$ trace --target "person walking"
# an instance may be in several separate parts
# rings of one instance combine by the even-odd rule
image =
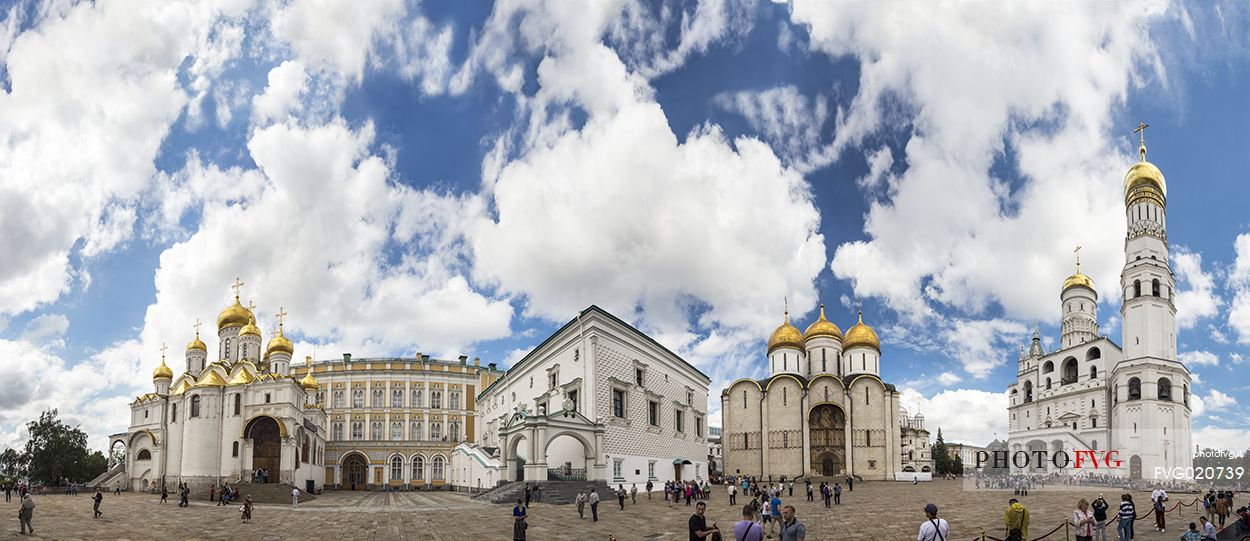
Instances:
[[[577,509],[579,515],[579,519],[584,519],[584,512],[585,506],[587,499],[586,494],[584,490],[579,490],[575,498]]]
[[[807,479],[805,484],[806,488],[807,501],[812,502],[814,501],[813,496],[814,498],[813,491],[813,486],[811,480]]]
[[[731,483],[727,485],[728,498],[731,505],[736,505],[737,485]]]
[[[1155,517],[1155,529],[1159,532],[1166,532],[1165,517],[1165,503],[1168,499],[1168,495],[1160,483],[1151,494],[1151,499]]]
[[[184,484],[181,492],[180,499],[180,507],[189,507],[189,498],[190,490],[189,485]]]
[[[750,505],[745,505],[742,510],[742,519],[734,524],[733,531],[735,541],[763,541],[763,528],[758,522],[754,521],[755,509]]]
[[[921,523],[917,537],[917,541],[946,541],[949,537],[949,525],[947,521],[938,517],[938,507],[932,503],[927,503],[923,509],[926,516],[926,521]]]
[[[162,484],[161,493],[161,498],[158,504],[166,504],[169,492],[166,486]]]
[[[8,484],[4,485],[5,499],[6,504],[11,502],[12,486]]]
[[[806,530],[804,525],[797,519],[795,509],[792,505],[785,505],[782,509],[781,515],[780,534],[781,541],[805,541],[806,535]]]
[[[1106,535],[1105,531],[1107,524],[1107,510],[1109,506],[1101,493],[1091,505],[1092,512],[1095,522],[1093,535],[1099,541],[1106,541]]]
[[[624,512],[625,506],[625,500],[627,493],[622,484],[618,484],[617,494],[620,510]]]
[[[1204,515],[1199,517],[1201,536],[1202,541],[1216,541],[1218,537],[1218,533],[1213,523],[1211,523]]]
[[[245,523],[249,523],[252,518],[253,504],[254,503],[250,495],[247,494],[240,509],[242,514],[242,521]]]
[[[826,483],[822,483],[821,489],[822,497],[824,504],[827,509],[831,507],[832,496],[833,492],[832,488]]]
[[[215,496],[216,492],[216,487],[215,483],[210,486],[209,494],[210,492],[210,501],[214,501]]]
[[[32,536],[34,532],[32,523],[33,514],[36,504],[29,493],[23,494],[18,515],[22,535],[29,531]]]
[[[647,498],[649,501],[652,497],[653,483],[649,479],[645,486],[647,494]]]
[[[848,491],[853,491],[853,480],[854,482],[853,476],[849,475],[848,475],[846,479],[847,483]]]
[[[779,497],[779,493],[774,493],[769,502],[769,509],[771,514],[769,534],[771,537],[773,528],[780,524],[781,519],[782,503],[781,499]]]
[[[524,487],[524,499],[525,507],[528,508],[530,504],[532,495],[532,486],[530,483],[526,483]]]
[[[793,479],[789,479],[787,483],[788,494],[789,498],[793,496]]]
[[[842,488],[840,484],[835,483],[833,490],[834,502],[835,505],[840,505],[840,500],[842,492]]]
[[[597,492],[597,489],[592,488],[591,492],[588,498],[591,508],[593,521],[598,521],[598,506],[600,501],[600,497]]]
[[[93,497],[93,518],[97,518],[102,515],[100,508],[103,498],[101,490],[98,487]]]
[[[1072,522],[1075,527],[1074,535],[1077,541],[1092,541],[1093,537],[1093,530],[1096,522],[1087,500],[1083,498],[1078,501],[1076,510],[1074,510]]]
[[[1118,522],[1117,529],[1118,541],[1130,541],[1132,533],[1132,524],[1135,519],[1135,507],[1131,498],[1131,494],[1122,494],[1118,512]]]
[[[695,512],[688,521],[689,541],[711,540],[711,535],[720,531],[714,523],[710,529],[706,523],[706,519],[704,515],[706,511],[706,502],[698,502],[695,507]]]
[[[685,505],[690,506],[692,498],[694,497],[694,490],[692,484],[687,483],[685,487]]]
[[[636,496],[638,491],[636,484],[637,483],[633,483],[630,490],[631,504],[636,504],[637,500]]]
[[[1011,498],[1007,509],[1004,514],[1003,523],[1007,532],[1007,541],[1028,541],[1028,530],[1029,518],[1028,511],[1016,498]]]
[[[527,522],[526,522],[528,506],[522,504],[522,500],[518,499],[512,513],[514,518],[513,541],[522,541],[526,539]]]
[[[292,498],[292,508],[294,509],[298,508],[299,499],[300,495],[300,490],[293,487],[291,494]]]
[[[1226,497],[1224,492],[1220,491],[1217,495],[1214,506],[1215,514],[1218,519],[1219,528],[1223,528],[1230,509],[1229,501]]]
[[[229,492],[229,487],[228,483],[223,483],[223,486],[221,490],[220,496],[217,500],[217,506],[224,506],[227,501],[228,496]]]

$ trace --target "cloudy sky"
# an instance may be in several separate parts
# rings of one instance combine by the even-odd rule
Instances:
[[[1133,127],[1146,120],[1150,158],[1169,178],[1169,237],[1179,289],[1180,356],[1195,373],[1197,443],[1242,449],[1250,437],[1235,412],[1250,399],[1250,216],[1243,168],[1250,117],[1250,15],[1244,2],[1100,2],[1049,9],[1046,3],[702,2],[438,2],[302,0],[17,1],[0,9],[0,442],[20,443],[24,422],[53,407],[88,431],[96,448],[128,425],[128,401],[147,390],[164,342],[176,370],[197,318],[211,326],[238,275],[266,331],[284,306],[297,356],[469,355],[508,366],[582,308],[594,303],[637,325],[712,376],[712,404],[727,381],[765,372],[764,341],[781,320],[784,298],[801,328],[813,319],[819,302],[843,329],[853,323],[856,298],[883,338],[883,375],[951,439],[981,444],[1006,433],[1005,384],[1014,379],[1016,354],[1035,324],[1056,344],[1061,280],[1073,271],[1073,246],[1099,287],[1101,329],[1119,342],[1117,285],[1125,234],[1121,177],[1137,152]]]

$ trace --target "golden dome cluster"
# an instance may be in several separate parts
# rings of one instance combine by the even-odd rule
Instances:
[[[768,341],[767,351],[770,355],[774,350],[783,347],[788,347],[802,350],[806,341],[819,337],[827,337],[842,341],[844,349],[857,346],[867,346],[879,351],[880,343],[874,330],[862,322],[862,312],[858,323],[849,329],[844,336],[838,326],[826,318],[823,304],[821,304],[818,319],[807,327],[806,331],[802,332],[790,322],[787,309],[784,322],[771,335]]]

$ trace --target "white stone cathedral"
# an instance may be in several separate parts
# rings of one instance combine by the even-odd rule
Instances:
[[[1045,450],[1052,455],[1061,450],[1072,456],[1074,450],[1116,450],[1122,464],[1118,469],[1058,467],[1052,462],[1011,468],[1016,472],[1041,473],[1110,473],[1133,478],[1160,478],[1164,468],[1192,466],[1191,374],[1177,359],[1177,334],[1174,278],[1169,265],[1165,215],[1166,186],[1162,172],[1147,160],[1144,139],[1140,147],[1141,159],[1125,175],[1124,190],[1128,230],[1125,242],[1125,262],[1121,275],[1122,347],[1099,333],[1097,313],[1098,294],[1092,279],[1081,273],[1078,257],[1076,273],[1066,279],[1060,295],[1062,316],[1060,348],[1046,353],[1036,330],[1029,349],[1020,353],[1017,381],[1009,386],[1009,452]]]
[[[179,482],[191,485],[194,499],[207,499],[209,486],[256,481],[250,473],[260,467],[268,471],[268,482],[293,484],[304,490],[313,482],[318,490],[324,480],[325,412],[314,400],[319,385],[311,373],[298,381],[288,374],[294,344],[283,334],[281,322],[265,348],[252,310],[240,304],[236,279],[234,302],[221,311],[217,319],[219,359],[208,362],[208,348],[198,335],[185,348],[185,371],[176,378],[162,355],[161,363],[153,373],[154,392],[137,397],[133,403],[129,431],[111,436],[110,447],[126,446],[126,462],[109,469],[105,486],[123,485],[131,490],[158,491],[164,486],[174,493]]]

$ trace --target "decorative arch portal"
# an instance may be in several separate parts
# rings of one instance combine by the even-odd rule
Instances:
[[[364,490],[366,486],[366,480],[368,465],[367,459],[363,455],[358,452],[352,452],[345,455],[341,458],[340,465],[342,473],[341,484],[351,490]]]
[[[537,481],[567,477],[581,477],[589,481],[606,480],[607,458],[601,451],[606,429],[602,424],[595,423],[571,408],[571,404],[566,401],[565,408],[544,414],[532,414],[524,410],[515,412],[500,430],[502,457],[501,479],[524,481]],[[572,471],[580,464],[584,473]]]
[[[127,455],[127,446],[124,439],[114,438],[110,444],[108,455],[108,467],[111,468],[119,464],[125,464]]]
[[[252,440],[252,469],[263,469],[269,472],[268,479],[276,481],[282,476],[273,474],[281,472],[281,440],[284,434],[277,420],[268,416],[259,416],[252,419],[245,428],[245,437]],[[253,481],[260,482],[260,478]]]
[[[846,417],[844,411],[835,404],[819,404],[809,411],[809,437],[812,461],[809,468],[818,475],[831,476],[843,474],[845,469],[845,437]]]

